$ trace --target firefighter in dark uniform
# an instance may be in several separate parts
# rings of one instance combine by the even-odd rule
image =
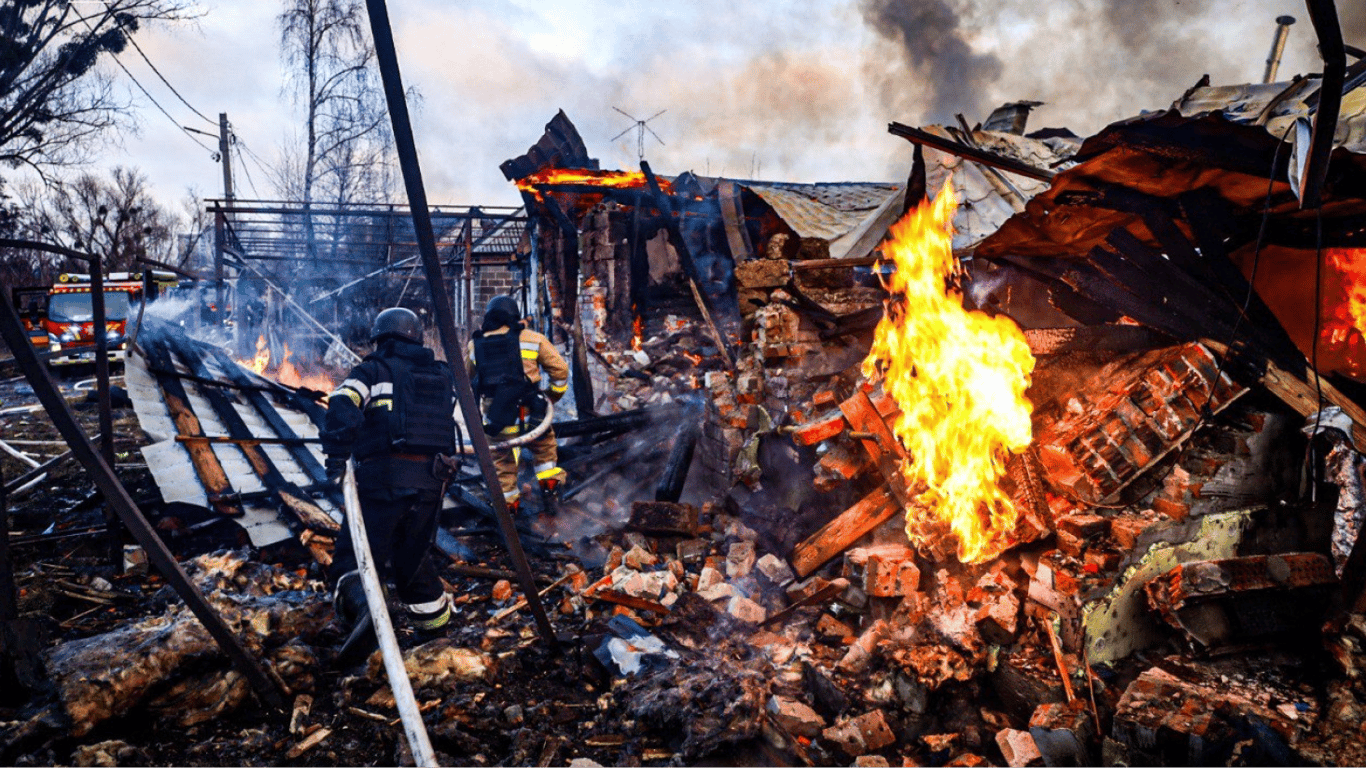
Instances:
[[[547,337],[520,324],[520,310],[511,296],[499,295],[489,301],[480,330],[474,333],[467,353],[467,365],[484,413],[486,431],[494,441],[506,440],[541,423],[546,411],[539,386],[543,372],[549,380],[544,396],[556,403],[568,389],[569,366]],[[559,488],[566,474],[558,467],[556,438],[552,427],[527,446],[533,458],[533,468],[542,492],[543,510],[551,515],[556,511]],[[517,482],[518,466],[522,448],[494,448],[493,457],[504,499],[514,513],[520,508],[520,492]]]
[[[329,477],[341,477],[348,456],[355,461],[356,480],[369,543],[382,579],[391,580],[416,629],[437,630],[451,619],[451,604],[431,557],[444,481],[433,466],[436,455],[454,453],[454,396],[451,370],[422,345],[422,324],[416,314],[405,308],[390,308],[377,315],[370,336],[376,347],[330,396],[322,441]],[[339,534],[329,574],[336,586],[334,602],[341,622],[354,627],[368,614],[349,529],[354,521],[348,518]]]

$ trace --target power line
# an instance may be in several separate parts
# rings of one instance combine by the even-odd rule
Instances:
[[[138,88],[166,118],[191,140],[211,154],[215,153],[214,149],[203,143],[184,127],[163,107],[159,103],[116,56],[112,58]]]
[[[234,145],[244,152],[256,164],[263,174],[270,177],[271,173],[267,163],[248,146],[234,133],[232,136]],[[246,165],[244,161],[243,166],[245,170]],[[250,176],[248,171],[248,179],[250,182]],[[254,193],[256,188],[252,184]],[[239,151],[239,157],[241,156]]]
[[[253,191],[253,195],[260,199],[260,194],[255,185],[247,164],[246,164],[240,144],[235,141],[232,144],[232,148],[237,150],[237,154],[240,164],[249,184]],[[235,139],[235,135],[231,138]]]
[[[130,33],[125,37],[157,76],[176,97],[188,108],[199,117],[212,125],[217,125],[215,121],[205,115],[186,100],[158,69],[137,43],[134,37]]]
[[[198,139],[188,130],[184,127],[163,107],[156,100],[119,59],[115,53],[111,58],[158,110],[191,140],[212,155],[216,152]],[[87,17],[83,21],[93,34],[97,30]],[[132,40],[131,35],[126,35],[126,39]]]

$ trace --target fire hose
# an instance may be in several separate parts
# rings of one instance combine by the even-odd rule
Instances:
[[[547,400],[545,416],[539,424],[530,431],[513,437],[503,441],[490,441],[490,449],[504,449],[517,447],[533,441],[543,435],[550,427],[554,412],[554,405]],[[475,453],[473,445],[462,444],[457,447],[457,453],[468,455]]]
[[[343,485],[343,499],[360,576],[375,634],[379,644],[385,668],[415,764],[419,766],[437,766],[435,755],[408,677],[401,650],[398,644],[372,555],[360,506],[353,461],[348,459]]]

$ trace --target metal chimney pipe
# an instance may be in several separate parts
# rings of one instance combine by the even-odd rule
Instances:
[[[1296,21],[1294,17],[1287,15],[1282,15],[1276,19],[1277,27],[1270,52],[1266,61],[1266,67],[1262,83],[1270,83],[1274,82],[1288,36],[1289,28]]]

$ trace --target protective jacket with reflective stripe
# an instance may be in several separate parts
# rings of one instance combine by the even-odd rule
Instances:
[[[569,365],[547,337],[535,331],[521,327],[518,323],[517,340],[523,371],[528,381],[538,385],[542,379],[542,369],[548,380],[548,392],[551,399],[556,400],[567,391],[570,372]],[[472,378],[480,375],[475,353],[475,342],[471,340],[467,352],[467,366]],[[490,331],[477,333],[475,337],[487,339],[512,332],[511,328],[504,326]]]
[[[379,348],[349,373],[345,381],[331,394],[325,426],[321,434],[323,451],[330,456],[354,456],[357,461],[357,479],[363,493],[367,490],[440,487],[431,470],[431,455],[452,452],[454,447],[454,398],[449,367],[421,345],[399,339],[384,340]]]

